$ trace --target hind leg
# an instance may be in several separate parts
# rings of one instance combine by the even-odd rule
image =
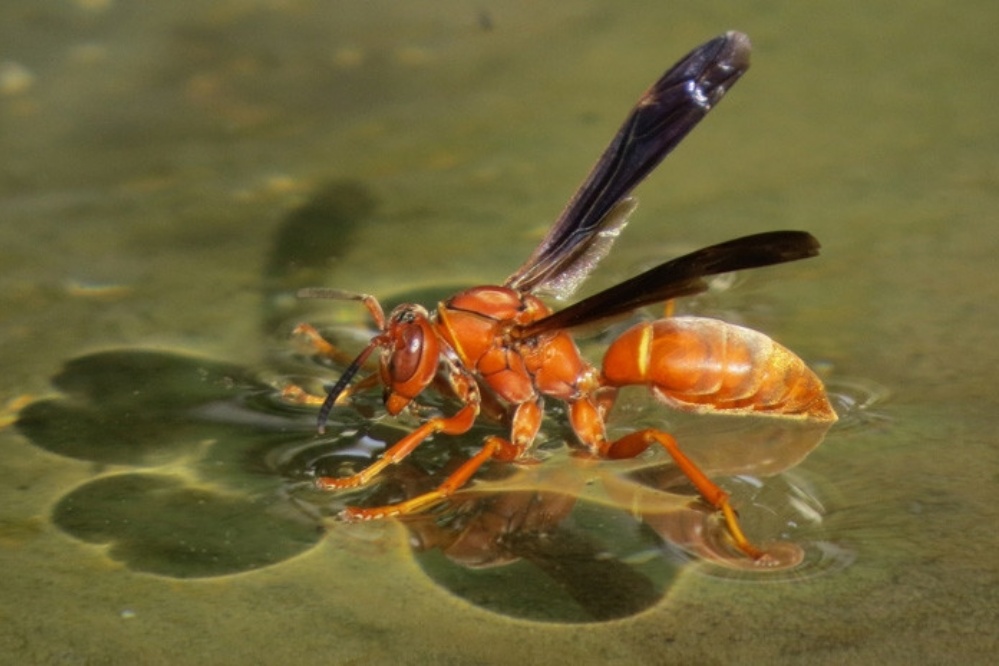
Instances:
[[[646,429],[631,433],[613,441],[606,440],[602,411],[589,398],[570,402],[570,419],[577,435],[594,453],[608,459],[624,459],[636,457],[655,442],[664,448],[687,478],[692,482],[701,498],[721,513],[727,529],[736,547],[752,559],[759,561],[767,555],[747,539],[740,525],[735,511],[730,504],[728,493],[715,484],[680,448],[674,437],[664,432],[652,429]]]
[[[766,554],[750,542],[746,537],[739,523],[737,515],[729,500],[729,494],[712,481],[680,448],[673,436],[658,430],[648,429],[635,432],[607,444],[602,454],[610,459],[630,458],[636,456],[653,443],[661,445],[673,459],[677,466],[692,483],[705,501],[721,513],[729,533],[738,548],[754,560],[758,560]]]

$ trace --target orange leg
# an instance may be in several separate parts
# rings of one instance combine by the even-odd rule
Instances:
[[[512,461],[521,456],[535,437],[543,417],[543,409],[541,400],[520,403],[515,412],[511,429],[513,441],[493,436],[487,438],[481,450],[450,475],[436,489],[393,505],[366,508],[348,507],[340,514],[344,518],[354,520],[368,520],[417,512],[443,500],[465,485],[482,465],[492,459]],[[349,487],[343,484],[357,480],[356,486],[365,483],[386,466],[408,455],[430,433],[424,432],[435,421],[429,421],[390,449],[375,463],[358,474],[344,479],[318,479],[323,489]],[[477,414],[477,402],[468,405],[451,419],[470,418],[468,423],[462,422],[450,430],[439,429],[448,434],[459,434],[468,430]],[[323,483],[331,480],[335,485]],[[450,419],[439,419],[436,421],[450,421]]]
[[[703,499],[713,507],[721,512],[727,528],[736,546],[747,555],[757,561],[766,554],[749,542],[742,530],[736,514],[729,501],[729,495],[706,476],[696,465],[679,447],[674,437],[666,433],[651,429],[646,429],[629,434],[613,442],[605,443],[601,451],[602,455],[613,459],[630,458],[639,454],[654,442],[660,444],[671,456],[679,468],[693,484]]]
[[[754,560],[758,560],[766,554],[753,545],[744,535],[735,512],[729,501],[729,495],[706,476],[679,447],[675,439],[669,434],[651,429],[636,431],[609,443],[606,439],[602,410],[609,409],[613,396],[609,396],[603,402],[585,398],[569,402],[569,416],[574,430],[581,441],[597,454],[609,459],[624,459],[636,457],[655,442],[663,446],[683,473],[688,477],[704,500],[721,512],[728,530],[737,547]]]
[[[281,389],[281,398],[288,403],[309,406],[319,406],[325,401],[325,396],[317,396],[309,393],[299,385],[295,384],[288,384]]]
[[[314,353],[341,364],[349,364],[353,357],[348,355],[329,342],[311,325],[304,323],[300,323],[292,330],[292,335],[303,340],[312,348]]]
[[[315,327],[306,323],[299,323],[292,331],[292,336],[304,338],[313,348],[316,353],[328,356],[336,349],[332,344],[325,340]]]
[[[303,322],[293,329],[292,335],[302,339],[312,348],[314,354],[324,357],[336,363],[347,365],[354,359],[329,342],[312,326]],[[318,406],[324,403],[326,396],[317,396],[309,393],[296,384],[289,384],[282,389],[282,397],[285,401],[295,404],[314,406]],[[349,401],[350,395],[369,388],[378,384],[380,379],[377,373],[372,373],[355,382],[350,386],[346,387],[338,398],[337,405],[343,405]]]
[[[472,403],[467,405],[451,417],[431,419],[404,437],[390,448],[376,461],[358,473],[345,477],[317,477],[316,484],[321,490],[333,490],[358,487],[367,484],[385,468],[400,461],[410,454],[416,447],[433,434],[441,432],[452,435],[462,434],[468,431],[474,423],[478,413],[478,403]]]
[[[315,395],[308,392],[296,384],[288,384],[281,389],[281,398],[289,403],[307,406],[321,406],[325,401],[326,395]],[[367,389],[378,384],[380,379],[376,372],[366,376],[347,387],[342,391],[336,402],[338,406],[346,404],[354,393]]]
[[[480,451],[464,463],[441,484],[436,489],[396,504],[370,508],[348,507],[341,513],[341,517],[350,520],[367,520],[414,513],[440,502],[465,485],[483,464],[494,458],[515,458],[519,450],[513,443],[498,437],[489,437]]]

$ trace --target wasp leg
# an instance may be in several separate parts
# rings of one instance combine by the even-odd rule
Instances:
[[[310,393],[297,384],[288,384],[281,388],[281,399],[288,403],[307,406],[320,406],[324,401],[326,396],[318,396]]]
[[[498,437],[489,437],[481,449],[473,457],[466,461],[442,483],[435,489],[396,504],[370,508],[348,507],[341,513],[341,517],[350,520],[367,520],[414,513],[418,512],[444,500],[466,484],[482,465],[493,459],[515,459],[520,451],[513,443]]]
[[[729,495],[706,476],[679,447],[675,439],[669,434],[653,429],[644,429],[624,436],[614,441],[607,441],[603,416],[612,403],[612,395],[602,402],[584,398],[569,403],[569,415],[573,428],[580,440],[590,448],[592,452],[609,459],[624,459],[636,457],[654,443],[660,444],[671,456],[679,468],[693,484],[703,499],[722,514],[726,527],[737,548],[754,560],[760,561],[767,555],[751,543],[744,535],[735,512],[729,501]]]
[[[346,353],[325,339],[316,328],[309,324],[303,323],[299,323],[292,331],[292,336],[303,340],[312,350],[314,354],[326,358],[335,363],[346,365],[353,361],[353,356]]]
[[[345,477],[317,477],[316,484],[321,490],[333,490],[360,487],[368,483],[384,469],[389,466],[397,463],[409,455],[416,447],[433,434],[440,433],[451,435],[458,435],[467,432],[473,425],[478,413],[478,403],[472,403],[467,405],[452,416],[431,419],[408,434],[391,447],[376,461],[358,473]]]
[[[292,335],[303,340],[312,349],[312,353],[342,365],[349,365],[354,358],[328,341],[312,326],[303,322],[293,329]],[[310,393],[296,384],[290,384],[282,388],[281,396],[283,400],[292,404],[311,406],[321,406],[325,401],[326,395],[319,396]],[[364,377],[350,386],[346,387],[337,399],[337,405],[346,404],[352,394],[369,388],[378,384],[380,379],[376,372]]]
[[[345,477],[317,477],[316,484],[321,490],[332,490],[357,487],[367,484],[386,467],[397,463],[406,457],[425,440],[436,433],[459,435],[468,431],[474,424],[480,411],[480,397],[474,377],[455,364],[450,364],[448,380],[456,396],[466,404],[453,416],[431,418],[390,447],[379,459],[358,473]]]
[[[758,560],[764,557],[765,553],[750,542],[742,530],[735,511],[729,502],[729,494],[708,478],[700,469],[679,447],[674,437],[664,432],[651,429],[646,429],[626,435],[613,442],[606,443],[601,452],[605,457],[615,459],[635,457],[653,443],[659,443],[673,459],[678,467],[693,484],[702,498],[722,514],[726,527],[737,548],[753,559]]]
[[[342,512],[341,517],[352,520],[367,520],[417,512],[444,500],[466,484],[483,464],[491,460],[512,461],[520,458],[537,435],[543,416],[543,403],[538,399],[518,405],[513,418],[511,440],[493,436],[488,437],[480,450],[450,475],[435,489],[393,505],[365,508],[349,507]],[[432,420],[390,449],[379,461],[356,476],[362,476],[377,465],[374,475],[390,462],[380,464],[408,439],[417,435],[424,428],[432,423]],[[410,452],[417,444],[407,444],[408,449],[396,457],[396,461]],[[346,479],[333,479],[335,483]]]
[[[320,406],[326,401],[327,395],[317,395],[310,393],[297,384],[288,384],[281,389],[281,398],[288,403],[309,406]],[[377,373],[372,373],[344,389],[337,398],[336,405],[340,406],[346,404],[354,394],[378,384],[380,379]]]

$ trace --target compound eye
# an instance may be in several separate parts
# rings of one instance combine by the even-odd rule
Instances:
[[[390,372],[393,382],[405,382],[412,378],[420,368],[424,344],[424,332],[420,326],[406,326],[401,332],[390,362]]]

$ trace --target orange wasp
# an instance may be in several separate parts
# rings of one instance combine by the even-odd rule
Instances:
[[[386,410],[396,416],[437,379],[463,404],[453,415],[429,418],[362,471],[346,477],[317,477],[316,484],[325,491],[363,486],[434,434],[461,435],[473,426],[486,400],[503,405],[509,422],[509,437],[487,436],[481,449],[434,490],[388,506],[345,509],[345,519],[372,519],[420,511],[443,500],[467,483],[486,461],[525,461],[542,424],[544,398],[563,400],[574,435],[593,455],[613,459],[634,457],[654,443],[664,448],[707,503],[720,512],[736,548],[764,564],[766,555],[745,537],[728,496],[684,454],[671,434],[648,428],[609,441],[604,423],[619,387],[645,384],[661,401],[683,411],[762,415],[829,423],[837,419],[820,380],[796,355],[761,333],[715,319],[681,316],[636,324],[610,344],[599,371],[584,360],[567,330],[633,312],[636,308],[706,291],[705,276],[815,257],[820,245],[810,234],[799,231],[778,231],[751,235],[710,246],[672,260],[554,313],[537,295],[568,296],[606,254],[636,204],[628,195],[717,103],[749,67],[750,42],[745,35],[731,31],[700,46],[671,68],[643,95],[575,195],[531,257],[500,286],[477,286],[440,303],[434,313],[417,304],[398,305],[387,317],[375,297],[332,290],[305,290],[302,294],[362,301],[380,330],[328,392],[318,416],[321,433],[331,410],[350,391],[349,384],[374,350],[380,350],[380,373]],[[336,351],[312,326],[302,325],[295,330],[309,339],[318,353],[335,358]]]

